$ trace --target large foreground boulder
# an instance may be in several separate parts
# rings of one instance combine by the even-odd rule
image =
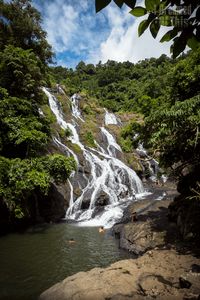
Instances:
[[[200,289],[200,273],[193,267],[200,264],[200,260],[189,255],[182,255],[173,250],[155,250],[147,252],[144,256],[137,259],[130,259],[117,262],[106,268],[95,268],[87,272],[80,272],[67,278],[61,282],[56,284],[40,295],[40,300],[97,300],[103,300],[107,299],[114,300],[130,299],[134,300],[147,299],[157,299],[162,300],[177,299],[199,299]]]

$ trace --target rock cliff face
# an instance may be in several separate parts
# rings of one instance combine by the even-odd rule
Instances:
[[[59,184],[61,185],[52,184],[48,194],[48,196],[42,196],[42,198],[38,200],[38,212],[36,217],[39,218],[39,221],[48,222],[57,222],[63,218],[65,217],[66,211],[69,205],[69,197],[70,199],[69,190],[70,190],[68,185],[66,184]]]
[[[183,255],[178,253],[174,250],[154,250],[148,252],[143,256],[135,260],[131,259],[117,262],[105,269],[97,268],[87,272],[81,272],[67,278],[61,282],[55,285],[41,295],[39,299],[44,300],[101,300],[110,299],[114,300],[137,299],[157,299],[161,300],[180,299],[199,299],[200,289],[200,277],[199,268],[200,260],[189,255]]]
[[[34,192],[26,203],[24,203],[27,212],[27,216],[23,219],[16,219],[9,211],[6,205],[1,204],[0,211],[0,234],[4,234],[10,231],[16,230],[20,230],[25,228],[28,226],[33,225],[38,223],[51,222],[57,222],[61,220],[61,219],[65,217],[66,211],[69,205],[69,199],[70,197],[69,192],[69,188],[66,184],[61,185],[57,185],[52,183],[47,196],[42,195]]]
[[[122,206],[131,201],[144,195],[145,191],[141,180],[133,168],[127,163],[126,156],[117,142],[116,133],[120,133],[122,122],[114,114],[96,106],[87,111],[83,109],[83,103],[87,101],[89,106],[92,100],[84,99],[77,94],[73,95],[70,99],[65,95],[52,94],[48,89],[42,88],[48,97],[50,107],[57,120],[56,126],[57,134],[53,138],[55,145],[67,156],[73,156],[77,164],[77,171],[72,174],[68,181],[70,187],[69,208],[66,213],[67,220],[79,222],[86,222],[90,221],[100,226],[109,227],[113,225],[116,219],[120,219],[123,210]]]

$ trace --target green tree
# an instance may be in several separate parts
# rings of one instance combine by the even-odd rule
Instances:
[[[38,111],[37,106],[30,102],[30,101],[5,95],[0,101],[0,154],[9,157],[16,157],[18,156],[22,158],[32,155],[35,155],[37,151],[42,149],[46,146],[48,141],[50,137],[50,132],[49,125],[46,119],[40,116]]]
[[[170,167],[176,163],[178,163],[178,175],[180,175],[180,171],[187,165],[199,166],[200,158],[200,134],[199,130],[200,126],[200,96],[196,96],[182,102],[178,101],[169,108],[165,109],[161,108],[153,111],[149,117],[145,119],[144,134],[144,138],[146,135],[146,142],[148,139],[148,144],[155,149],[159,149],[160,153],[160,158],[163,165],[167,167]]]
[[[176,65],[172,71],[170,75],[170,94],[169,96],[173,104],[177,101],[183,101],[192,97],[200,94],[200,87],[199,83],[200,73],[200,50],[193,52],[191,52],[189,56],[179,61]]]
[[[66,181],[72,171],[76,169],[76,163],[72,157],[68,158],[57,154],[53,155],[39,158],[25,159],[22,160],[18,158],[14,159],[8,159],[4,157],[0,156],[0,199],[5,203],[9,210],[15,217],[20,218],[29,217],[28,203],[30,198],[33,193],[38,194],[47,195],[52,181],[54,181],[59,184]]]
[[[46,99],[41,91],[41,87],[47,77],[47,72],[48,68],[47,63],[51,61],[52,55],[51,48],[46,40],[46,34],[42,29],[40,24],[41,20],[39,12],[31,6],[31,1],[25,0],[12,0],[8,2],[0,0],[0,108],[0,207],[7,207],[10,219],[31,217],[31,211],[30,207],[49,193],[49,189],[53,182],[59,184],[65,182],[72,172],[76,168],[75,159],[56,154],[48,156],[45,148],[50,140],[51,136],[49,118],[39,113],[39,105],[46,103]]]
[[[42,85],[43,81],[43,76],[41,70],[41,62],[34,53],[30,50],[24,50],[20,48],[10,45],[5,47],[5,48],[0,54],[0,86],[7,89],[11,96],[18,96],[26,99],[30,97],[38,99],[38,95],[40,90],[40,86]]]
[[[9,2],[0,0],[0,26],[1,30],[0,39],[0,51],[2,51],[6,45],[11,45],[25,49],[23,50],[32,49],[35,54],[41,61],[44,64],[51,61],[52,57],[52,52],[51,47],[48,43],[46,39],[46,32],[42,29],[41,24],[41,16],[39,12],[31,5],[31,1],[27,0],[12,0]]]

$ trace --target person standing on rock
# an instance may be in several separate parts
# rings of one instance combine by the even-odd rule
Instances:
[[[134,210],[131,214],[131,221],[133,222],[137,221],[137,214]]]

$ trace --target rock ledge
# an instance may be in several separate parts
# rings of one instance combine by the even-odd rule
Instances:
[[[189,255],[180,255],[174,250],[153,250],[148,252],[140,258],[120,261],[113,264],[106,268],[95,268],[87,272],[80,272],[67,278],[61,282],[55,285],[46,291],[40,296],[39,300],[94,300],[104,300],[143,299],[158,299],[162,300],[177,299],[199,299],[200,289],[200,273],[194,271],[193,265],[200,265],[200,260]],[[190,282],[190,288],[182,288],[182,281]]]

